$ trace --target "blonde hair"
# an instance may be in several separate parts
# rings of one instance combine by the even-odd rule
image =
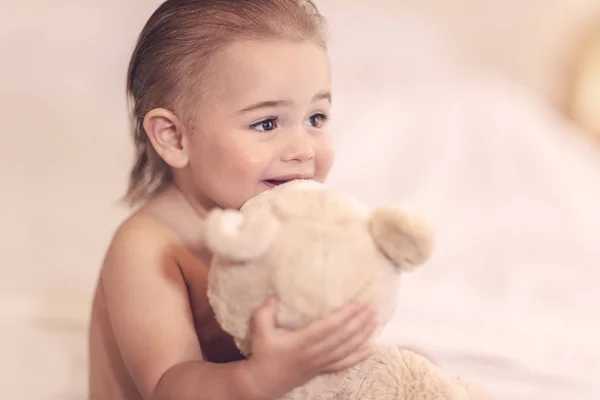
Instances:
[[[188,104],[193,92],[198,93],[198,83],[200,87],[212,54],[227,44],[240,40],[262,39],[311,40],[325,48],[325,21],[312,0],[166,0],[152,15],[141,32],[131,58],[127,78],[127,94],[132,104],[131,113],[135,151],[135,161],[131,171],[125,200],[131,205],[146,201],[166,188],[173,180],[171,169],[156,152],[149,140],[143,126],[144,117],[150,110],[160,107],[183,113]]]

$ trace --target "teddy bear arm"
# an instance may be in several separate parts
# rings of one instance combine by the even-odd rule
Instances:
[[[379,346],[374,356],[353,368],[354,374],[348,373],[346,383],[348,394],[344,399],[360,400],[436,400],[440,399],[471,400],[463,386],[450,377],[438,366],[434,364],[426,358],[416,353],[397,346]]]
[[[452,376],[446,371],[423,356],[412,351],[400,348],[399,352],[406,368],[409,370],[412,377],[412,382],[407,386],[407,391],[401,399],[404,400],[431,400],[444,398],[460,400],[494,400],[491,396],[480,388],[460,377]]]
[[[303,385],[296,388],[278,400],[359,400],[359,398],[352,398],[345,396],[348,392],[345,389],[344,379],[348,374],[352,374],[352,372],[347,372],[343,372],[320,375]]]
[[[297,388],[279,400],[437,400],[441,399],[464,400],[494,400],[488,394],[463,379],[450,376],[438,366],[419,354],[399,347],[377,346],[375,354],[370,358],[344,371],[333,374],[325,374],[317,377],[306,384]]]

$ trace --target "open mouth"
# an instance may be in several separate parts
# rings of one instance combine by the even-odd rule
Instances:
[[[269,187],[273,187],[278,186],[285,183],[291,181],[289,180],[277,180],[274,179],[270,180],[265,180],[264,183]]]

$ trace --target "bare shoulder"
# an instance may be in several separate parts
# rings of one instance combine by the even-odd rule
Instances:
[[[182,362],[202,360],[201,350],[196,333],[186,285],[180,266],[179,258],[186,253],[185,247],[178,235],[164,222],[148,213],[138,212],[127,219],[116,231],[107,253],[101,273],[102,286],[108,314],[116,341],[124,362],[139,391],[146,396],[152,393],[161,377],[168,369]]]
[[[193,252],[193,245],[199,248],[204,249],[201,237],[193,237],[186,231],[201,232],[201,223],[190,218],[183,218],[179,215],[174,218],[169,214],[157,216],[155,212],[149,212],[142,210],[132,215],[117,228],[107,252],[103,267],[103,275],[116,268],[146,268],[151,267],[177,269],[173,273],[181,274],[183,279],[188,283],[193,282],[193,286],[202,285],[204,280],[203,273],[206,268],[207,261],[203,254],[199,255]]]
[[[164,268],[170,267],[179,269],[180,265],[190,263],[191,256],[189,251],[181,237],[169,224],[148,212],[138,211],[123,222],[117,229],[112,239],[106,255],[102,269],[103,275],[116,268],[152,268],[152,266]]]
[[[146,212],[142,211],[138,211],[123,222],[116,230],[109,248],[109,253],[127,250],[131,251],[142,250],[146,251],[154,249],[174,246],[182,245],[180,238],[166,223]]]
[[[114,291],[106,286],[111,285],[125,290],[135,286],[146,286],[151,287],[159,285],[161,280],[165,289],[174,285],[181,289],[185,287],[182,283],[186,280],[181,266],[189,264],[189,252],[178,234],[167,223],[151,214],[143,211],[138,211],[127,219],[117,228],[106,254],[101,273],[101,277],[105,291]],[[126,295],[119,290],[115,290],[121,298]]]

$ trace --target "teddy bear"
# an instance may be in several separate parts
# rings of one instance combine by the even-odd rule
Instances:
[[[369,207],[347,194],[312,180],[302,179],[282,183],[250,199],[238,210],[214,209],[207,215],[204,228],[204,242],[213,255],[208,274],[208,299],[223,330],[231,335],[240,351],[247,356],[251,356],[251,321],[253,313],[269,298],[277,297],[279,305],[276,317],[279,326],[290,329],[300,328],[339,309],[351,300],[359,304],[372,304],[377,311],[378,325],[376,333],[383,329],[394,313],[400,273],[413,270],[426,262],[432,253],[433,237],[432,229],[421,217],[390,206]],[[435,400],[440,399],[489,400],[490,396],[464,380],[447,375],[442,369],[421,355],[399,347],[373,344],[376,351],[370,358],[341,372],[322,374],[284,396],[281,400]]]

